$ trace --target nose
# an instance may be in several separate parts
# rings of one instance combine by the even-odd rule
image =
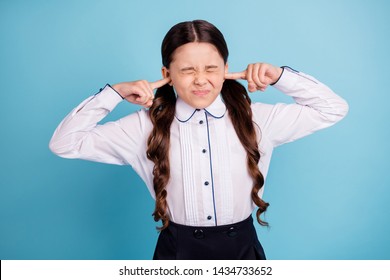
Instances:
[[[201,86],[206,84],[207,82],[207,80],[205,74],[197,72],[195,76],[194,81],[195,84]]]

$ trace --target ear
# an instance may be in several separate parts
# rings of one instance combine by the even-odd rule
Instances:
[[[162,69],[161,68],[163,78],[171,77],[170,76],[169,69],[167,67],[163,66]],[[173,85],[172,81],[170,81],[169,85],[171,86]]]
[[[225,75],[228,74],[228,67],[229,69],[228,64],[227,62],[224,67],[224,73]],[[225,81],[225,78],[224,79]]]

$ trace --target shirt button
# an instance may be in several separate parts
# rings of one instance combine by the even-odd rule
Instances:
[[[210,182],[206,181],[204,183],[205,186],[209,185],[209,183]]]
[[[203,124],[203,120],[201,120],[200,119],[199,124]]]
[[[202,153],[206,153],[207,151],[208,150],[204,149],[203,148]]]
[[[207,216],[207,219],[210,220],[212,219],[212,216],[208,215],[210,216]]]

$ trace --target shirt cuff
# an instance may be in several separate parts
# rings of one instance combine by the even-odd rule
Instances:
[[[114,89],[111,85],[107,83],[106,86],[108,86],[113,90],[123,99],[125,99],[119,92]]]
[[[104,107],[110,111],[112,111],[122,100],[123,102],[123,97],[108,84],[106,84],[104,88],[101,88],[99,92],[95,94],[95,98],[93,99],[97,99],[104,104]]]
[[[286,66],[282,66],[283,71],[278,80],[273,84],[271,85],[273,86],[277,89],[283,92],[285,92],[292,88],[296,83],[299,77],[298,75],[299,71],[295,70],[290,67]]]

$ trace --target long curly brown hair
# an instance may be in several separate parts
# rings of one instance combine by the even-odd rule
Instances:
[[[147,157],[154,163],[153,175],[154,177],[153,181],[156,198],[156,203],[153,215],[155,221],[162,220],[162,227],[158,228],[161,230],[165,229],[169,223],[166,186],[170,177],[170,163],[169,158],[170,136],[170,127],[175,115],[176,96],[172,86],[167,84],[156,91],[155,98],[153,104],[149,110],[149,115],[153,125],[153,129],[148,139]],[[264,178],[258,167],[260,156],[257,140],[257,136],[254,124],[252,120],[251,100],[244,86],[233,80],[225,80],[221,92],[222,97],[226,105],[229,116],[240,141],[247,153],[247,166],[250,175],[253,179],[253,186],[251,195],[253,201],[258,207],[256,214],[258,222],[262,225],[268,225],[268,223],[262,220],[260,216],[267,208],[269,204],[263,201],[258,195],[259,190],[263,187],[264,182]],[[174,51],[179,47],[187,43],[194,42],[204,42],[212,44],[215,46],[226,64],[228,57],[228,48],[222,33],[213,25],[207,21],[199,20],[178,23],[170,29],[163,40],[161,49],[163,65],[168,68],[173,58]]]

